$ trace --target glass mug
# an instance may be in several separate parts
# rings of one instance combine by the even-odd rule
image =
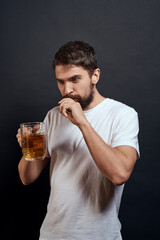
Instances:
[[[29,161],[39,160],[43,160],[45,158],[47,149],[46,134],[45,130],[45,126],[44,122],[26,122],[28,123],[24,123],[20,124],[21,134],[22,152],[25,159]]]

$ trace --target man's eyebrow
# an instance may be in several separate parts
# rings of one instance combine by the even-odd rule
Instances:
[[[68,80],[72,80],[77,77],[80,78],[82,76],[78,74],[76,74],[72,76],[67,79]],[[64,79],[62,79],[56,78],[57,81],[64,81]]]
[[[78,74],[77,74],[73,75],[73,76],[69,78],[69,80],[73,80],[73,79],[78,77],[79,78],[82,76]]]

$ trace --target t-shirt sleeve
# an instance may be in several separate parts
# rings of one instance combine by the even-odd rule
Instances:
[[[46,135],[47,143],[47,148],[46,157],[50,158],[50,156],[48,148],[48,142],[49,138],[48,140],[49,128],[49,114],[48,112],[44,120],[45,126]]]
[[[111,142],[111,146],[114,147],[125,145],[131,146],[137,150],[138,156],[140,156],[138,140],[139,125],[138,116],[137,112],[132,108],[130,108],[126,110],[121,112],[122,113],[118,114],[115,120],[115,122],[112,140]]]

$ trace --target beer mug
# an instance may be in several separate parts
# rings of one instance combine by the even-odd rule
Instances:
[[[20,124],[21,133],[22,151],[24,158],[29,161],[38,160],[42,160],[44,159],[46,155],[47,145],[46,139],[45,124],[42,122],[26,122],[28,123],[24,123]]]

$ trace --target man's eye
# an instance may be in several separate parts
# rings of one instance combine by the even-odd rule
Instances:
[[[75,83],[78,82],[79,78],[77,77],[76,77],[71,80]]]
[[[61,80],[57,80],[58,85],[59,84],[63,84],[63,81]]]

